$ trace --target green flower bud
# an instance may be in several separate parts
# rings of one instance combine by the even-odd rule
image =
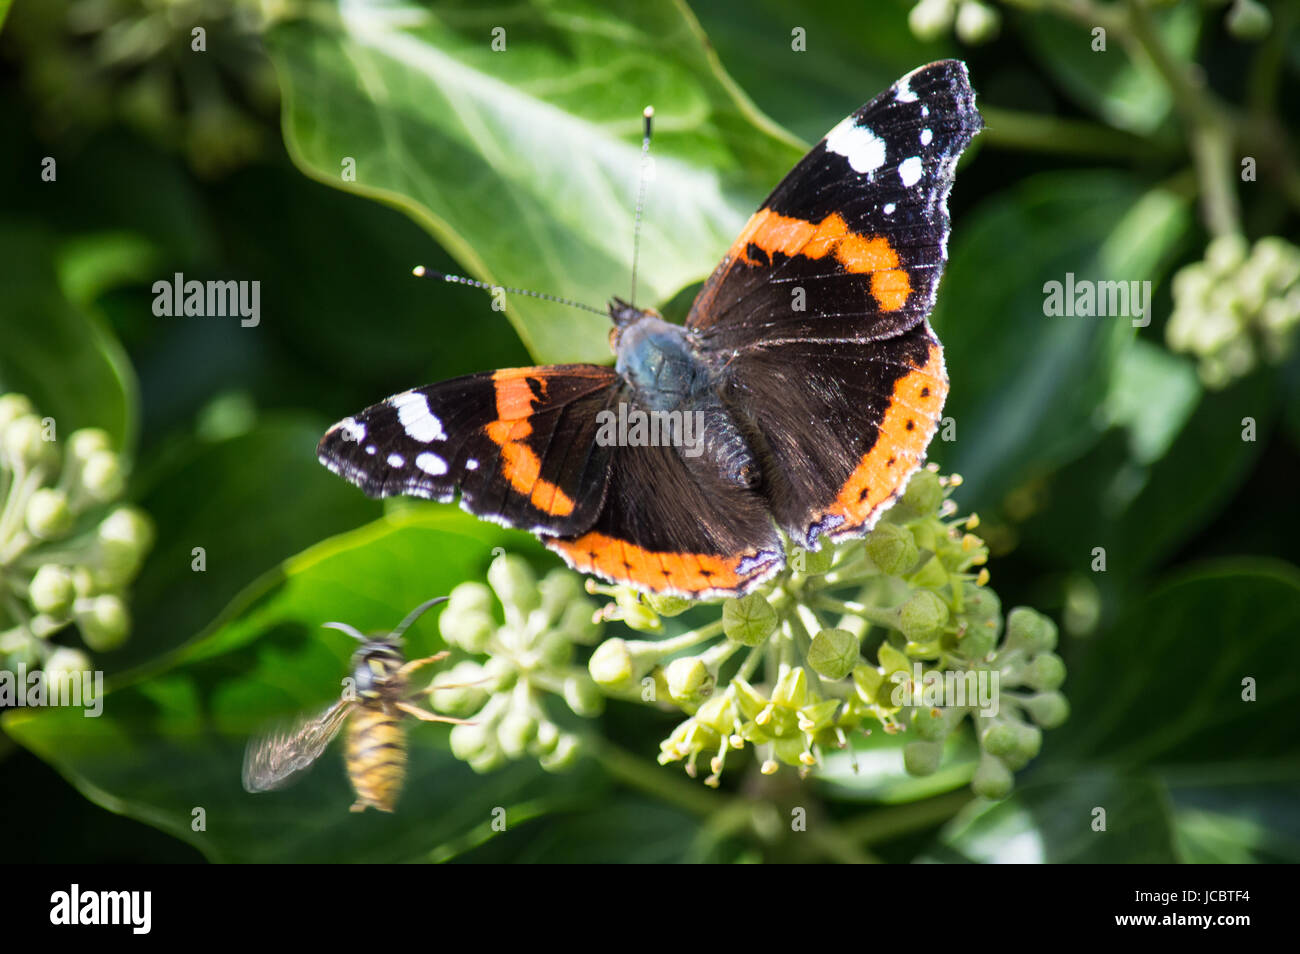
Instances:
[[[53,564],[46,564],[39,568],[33,578],[29,588],[29,596],[32,607],[38,612],[57,619],[66,618],[70,613],[76,594],[71,573],[64,567]]]
[[[1069,718],[1069,706],[1065,697],[1057,692],[1045,692],[1029,697],[1023,701],[1024,708],[1037,725],[1044,729],[1053,729],[1059,727]]]
[[[125,485],[125,478],[118,455],[110,451],[96,451],[89,456],[82,469],[80,477],[82,485],[89,496],[96,501],[104,502],[114,499],[120,495]]]
[[[865,542],[868,556],[881,572],[894,576],[900,576],[915,566],[919,557],[918,549],[912,533],[905,527],[891,523],[882,523],[869,534]]]
[[[490,741],[486,749],[477,757],[469,761],[470,768],[477,774],[489,774],[498,770],[506,764],[507,760],[504,753]]]
[[[538,724],[536,736],[530,749],[533,754],[540,757],[554,752],[560,739],[560,732],[559,727],[549,720],[543,720]]]
[[[836,628],[822,629],[812,640],[807,659],[809,664],[819,675],[832,680],[839,680],[849,675],[860,660],[858,637],[848,630]]]
[[[118,507],[100,525],[97,531],[98,550],[101,573],[110,585],[123,585],[135,576],[146,552],[152,544],[153,530],[151,520],[135,507]]]
[[[430,696],[431,702],[439,712],[461,717],[466,717],[479,710],[488,699],[488,692],[480,685],[471,685],[484,679],[487,673],[485,667],[471,660],[461,661],[444,673],[434,678],[432,685],[456,686],[456,688],[436,689]]]
[[[56,649],[47,657],[44,667],[44,671],[49,679],[56,680],[76,676],[83,672],[92,670],[91,661],[86,654],[76,649],[60,647]]]
[[[615,599],[620,611],[619,617],[629,628],[641,632],[657,633],[662,631],[663,625],[659,616],[639,592],[629,587],[620,587]]]
[[[943,500],[944,494],[938,475],[927,469],[922,469],[912,476],[905,492],[898,505],[904,508],[905,513],[918,517],[932,514],[936,512]]]
[[[538,584],[537,588],[541,598],[541,609],[549,621],[561,618],[570,603],[584,598],[583,586],[575,574],[563,569],[553,569]]]
[[[909,11],[908,22],[911,31],[920,41],[931,42],[940,39],[953,23],[953,0],[921,0]]]
[[[692,601],[683,597],[672,595],[649,594],[645,599],[658,616],[668,618],[674,617],[684,612],[692,606]]]
[[[74,526],[74,517],[68,503],[67,496],[63,491],[53,488],[40,488],[35,491],[28,500],[25,515],[25,522],[30,533],[37,538],[45,540],[57,539],[67,535]]]
[[[1045,652],[1037,655],[1022,671],[1022,676],[1025,683],[1038,691],[1050,691],[1058,689],[1066,678],[1066,668],[1063,660],[1054,653]]]
[[[94,575],[85,566],[77,566],[70,568],[74,587],[77,598],[85,598],[96,594],[99,588],[96,583]]]
[[[563,614],[556,628],[563,633],[574,643],[585,645],[594,644],[599,638],[603,630],[601,623],[595,618],[596,606],[589,600],[583,598],[573,600],[564,609]]]
[[[676,702],[690,702],[710,693],[714,685],[714,679],[704,661],[697,656],[688,656],[672,660],[666,668],[665,674],[670,696]]]
[[[537,637],[534,643],[538,660],[546,669],[563,669],[573,657],[573,643],[569,642],[568,636],[556,629],[547,629]]]
[[[1267,36],[1272,26],[1271,12],[1261,3],[1256,0],[1237,0],[1226,16],[1226,25],[1229,32],[1236,38],[1244,41],[1261,39]]]
[[[112,444],[108,434],[104,430],[97,428],[84,428],[73,432],[67,439],[67,453],[70,459],[82,465],[96,452],[112,450]]]
[[[1035,727],[1012,721],[999,721],[984,732],[981,742],[984,751],[999,758],[1010,768],[1016,769],[1023,766],[1038,753],[1041,747],[1041,731]]]
[[[34,416],[35,410],[29,399],[24,395],[12,392],[0,395],[0,435],[14,421],[21,417],[28,416]]]
[[[537,730],[537,721],[527,713],[514,708],[501,719],[497,729],[497,738],[503,752],[512,760],[522,757],[535,737]]]
[[[130,628],[130,617],[124,601],[116,595],[105,594],[90,599],[87,605],[78,604],[75,608],[75,617],[84,641],[90,648],[100,652],[111,650],[121,645],[125,640]]]
[[[487,727],[476,724],[463,724],[452,727],[449,739],[451,751],[456,758],[462,761],[472,763],[489,752],[489,747],[494,742]]]
[[[961,710],[946,708],[922,706],[915,710],[912,720],[912,728],[920,739],[935,741],[943,739],[951,730],[954,724],[961,716]]]
[[[517,608],[525,614],[541,606],[542,598],[539,592],[536,577],[527,562],[520,557],[509,554],[502,554],[493,560],[487,571],[487,579],[503,605]]]
[[[12,421],[4,430],[0,444],[0,457],[7,458],[13,466],[18,463],[30,470],[41,468],[51,472],[58,468],[58,451],[55,442],[45,440],[44,423],[34,414],[26,414]]]
[[[472,653],[485,653],[497,625],[491,614],[492,592],[483,584],[475,582],[466,582],[458,585],[451,591],[449,600],[439,618],[439,628],[444,641],[451,645]]]
[[[570,709],[577,715],[590,718],[600,714],[604,707],[604,699],[593,679],[582,673],[576,673],[567,677],[564,684],[564,698]]]
[[[904,768],[909,775],[920,777],[931,775],[940,767],[943,751],[943,746],[941,742],[923,740],[908,742],[903,748]]]
[[[570,733],[564,733],[559,738],[553,751],[539,758],[539,763],[543,769],[549,772],[560,772],[565,771],[573,767],[581,756],[582,752],[582,744],[580,738]]]
[[[1235,233],[1218,236],[1210,241],[1206,248],[1204,260],[1211,273],[1220,276],[1227,276],[1238,269],[1245,260],[1249,249],[1244,237]]]
[[[995,38],[1000,30],[1001,18],[998,11],[982,3],[967,0],[959,7],[956,19],[956,34],[963,42],[973,46],[989,42]]]
[[[698,722],[708,727],[719,734],[731,733],[738,718],[738,708],[734,699],[727,693],[716,693],[707,700],[701,704],[694,717]]]
[[[941,598],[929,590],[920,590],[912,595],[899,609],[899,626],[905,636],[911,641],[922,642],[931,639],[937,635],[948,620],[949,614],[947,606]]]
[[[604,641],[594,651],[588,663],[589,673],[598,686],[614,690],[630,689],[644,673],[639,671],[628,643],[623,639],[615,637]]]
[[[1011,771],[996,757],[986,754],[981,757],[970,786],[976,794],[986,799],[999,800],[1009,795],[1014,785],[1014,777]]]
[[[1055,648],[1057,641],[1057,630],[1054,622],[1045,616],[1028,607],[1017,607],[1012,609],[1007,618],[1007,636],[1004,647],[1011,650],[1022,650],[1032,655]]]
[[[763,596],[757,593],[726,600],[723,607],[723,621],[725,636],[733,641],[748,646],[758,646],[775,631],[778,620],[776,612]]]

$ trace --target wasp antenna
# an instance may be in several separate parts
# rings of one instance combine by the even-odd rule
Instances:
[[[327,622],[321,625],[324,628],[331,628],[346,633],[361,642],[367,642],[367,637],[348,624],[340,622]]]
[[[634,247],[633,251],[631,293],[630,301],[634,306],[637,290],[637,270],[638,266],[641,222],[646,186],[646,174],[649,167],[649,152],[652,135],[654,110],[653,106],[647,105],[643,112],[644,126],[642,146],[641,167],[639,176],[638,193],[634,221]]]
[[[570,299],[519,288],[503,286],[496,286],[462,276],[445,274],[418,264],[411,271],[415,277],[439,280],[450,283],[459,284],[492,292],[498,288],[507,293],[522,295],[565,305],[608,317],[608,312]]]
[[[398,625],[389,635],[388,639],[395,640],[400,639],[403,633],[422,615],[431,608],[448,600],[448,596],[440,596],[429,600],[414,608]]]

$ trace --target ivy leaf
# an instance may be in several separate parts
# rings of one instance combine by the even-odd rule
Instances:
[[[338,748],[331,750],[296,784],[282,791],[250,796],[239,785],[245,741],[282,719],[324,708],[336,697],[355,643],[344,634],[321,628],[321,623],[340,619],[364,631],[390,628],[413,606],[468,579],[482,579],[494,545],[537,552],[522,534],[484,525],[453,509],[405,508],[356,531],[328,539],[289,560],[242,592],[213,632],[105,695],[101,716],[89,719],[75,708],[12,711],[3,717],[4,732],[55,767],[95,803],[154,825],[196,846],[212,861],[339,861],[358,862],[440,860],[494,835],[492,810],[503,808],[507,824],[557,808],[579,805],[595,787],[588,765],[567,776],[548,776],[533,762],[518,763],[481,777],[449,755],[446,726],[412,725],[408,784],[395,814],[350,814],[351,796]],[[407,652],[411,658],[441,649],[435,618],[426,616],[408,631]]]
[[[610,8],[578,2],[520,4],[498,18],[467,7],[431,10],[362,0],[344,5],[335,21],[319,16],[281,24],[266,37],[285,89],[285,137],[295,161],[314,178],[395,204],[422,223],[467,270],[486,282],[561,294],[600,307],[613,295],[629,296],[643,106],[656,108],[655,170],[643,219],[638,301],[659,303],[710,272],[762,197],[801,156],[803,147],[759,115],[721,70],[699,26],[684,4],[659,0]],[[607,318],[516,295],[506,295],[508,314],[532,355],[539,361],[609,361]],[[412,248],[411,266],[425,253]],[[458,323],[484,319],[457,314]]]

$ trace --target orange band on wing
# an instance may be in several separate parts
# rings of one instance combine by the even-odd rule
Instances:
[[[918,468],[937,425],[948,389],[948,382],[943,370],[942,351],[938,343],[931,343],[926,361],[895,381],[890,402],[879,427],[875,443],[863,457],[826,513],[843,518],[845,522],[832,533],[833,538],[851,534],[869,522],[881,505],[893,497]]]
[[[743,572],[739,569],[748,555],[729,557],[701,554],[651,551],[622,540],[593,531],[571,540],[545,539],[545,545],[562,556],[570,566],[582,573],[594,573],[616,582],[627,583],[655,592],[670,590],[690,594],[698,594],[716,590],[741,591],[750,583],[764,578],[781,563],[779,553],[773,552],[769,561],[760,560]]]
[[[816,260],[832,254],[846,271],[857,274],[871,274],[870,291],[882,310],[893,311],[903,306],[912,290],[907,272],[901,267],[897,252],[885,236],[864,236],[849,230],[843,218],[838,213],[832,213],[818,223],[780,215],[769,208],[763,208],[753,215],[731,248],[730,257],[753,266],[762,265],[749,257],[748,248],[752,245],[771,255],[779,252],[788,257],[799,255]]]
[[[496,399],[496,419],[485,428],[488,437],[502,448],[502,474],[516,491],[528,497],[531,504],[542,512],[557,516],[569,516],[575,508],[574,502],[555,484],[540,478],[541,461],[525,440],[532,432],[533,395],[529,381],[529,369],[508,369],[495,372],[493,377]],[[533,372],[533,379],[539,381],[544,396],[547,382]]]

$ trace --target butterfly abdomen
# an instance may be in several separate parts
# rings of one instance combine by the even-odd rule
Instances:
[[[378,704],[363,704],[356,709],[349,724],[346,745],[346,761],[350,778],[357,795],[352,811],[362,811],[369,806],[387,812],[393,811],[404,781],[406,768],[406,735],[399,716],[391,714]]]

